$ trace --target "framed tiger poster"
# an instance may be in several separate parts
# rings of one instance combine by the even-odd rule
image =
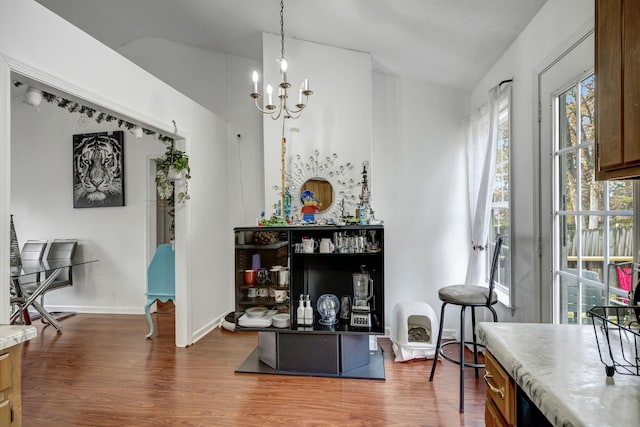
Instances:
[[[115,131],[113,132],[105,132],[73,135],[73,192],[74,208],[125,206],[124,179],[124,131]]]

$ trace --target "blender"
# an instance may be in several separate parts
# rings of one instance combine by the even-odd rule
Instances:
[[[371,328],[371,310],[369,302],[373,295],[373,281],[366,270],[366,266],[362,265],[360,273],[353,273],[352,275],[354,296],[351,317],[351,326],[356,327]]]

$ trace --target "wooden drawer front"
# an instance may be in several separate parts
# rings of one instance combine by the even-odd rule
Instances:
[[[485,367],[486,371],[485,376],[487,400],[492,402],[501,414],[508,425],[514,425],[515,421],[515,388],[512,381],[507,373],[491,355],[488,351],[485,354]]]
[[[4,401],[0,402],[0,426],[9,426],[12,424],[11,409],[10,403],[9,399]]]
[[[502,416],[499,412],[492,400],[487,399],[486,403],[485,416],[485,427],[508,427]]]
[[[10,354],[9,353],[5,353],[0,356],[0,391],[6,390],[12,386],[12,370]]]

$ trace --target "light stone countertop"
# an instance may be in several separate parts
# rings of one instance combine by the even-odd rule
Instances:
[[[640,426],[640,376],[616,374],[611,378],[607,378],[604,365],[600,359],[593,326],[516,323],[498,323],[482,322],[480,326],[479,337],[502,366],[554,426]]]
[[[36,327],[29,325],[0,325],[0,350],[3,350],[13,346],[35,338],[37,335],[37,331]]]

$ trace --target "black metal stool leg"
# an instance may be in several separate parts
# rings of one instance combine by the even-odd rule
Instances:
[[[435,373],[436,365],[440,351],[441,342],[443,329],[445,307],[447,303],[443,302],[441,309],[440,322],[439,331],[436,346],[434,358],[430,375],[429,381],[432,381]]]
[[[466,306],[461,306],[460,319],[460,380],[459,378],[460,386],[460,405],[459,412],[464,413],[464,370],[465,366],[464,357],[464,349],[465,345],[464,334],[464,324]]]
[[[475,307],[471,305],[472,315],[472,330],[473,344],[474,364],[478,365],[478,349],[476,333],[476,324]],[[477,379],[479,376],[479,367],[475,366],[475,375]]]
[[[487,306],[490,311],[491,311],[493,316],[493,320],[494,322],[498,322],[498,318],[497,313],[494,308],[491,305]]]

